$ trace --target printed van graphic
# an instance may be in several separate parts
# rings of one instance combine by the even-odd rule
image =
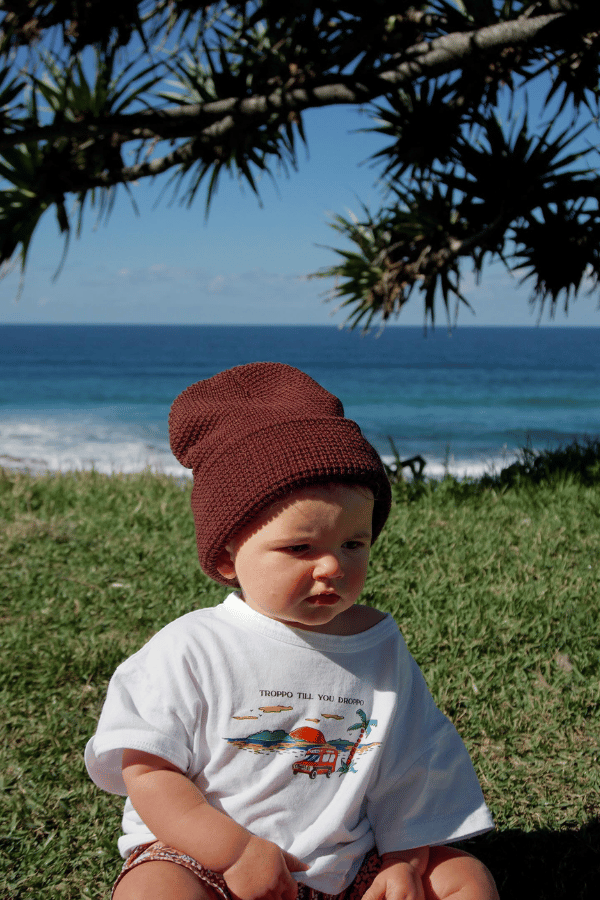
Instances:
[[[327,719],[340,723],[347,717],[340,715],[323,713],[320,717],[305,718],[313,726],[302,725],[290,731],[283,729],[266,729],[239,737],[229,737],[224,739],[240,749],[259,754],[289,753],[297,757],[292,764],[293,775],[306,774],[312,780],[323,774],[327,779],[336,771],[340,776],[357,771],[355,765],[362,755],[379,747],[379,741],[365,742],[377,724],[377,720],[369,719],[362,708],[353,710],[359,721],[346,726],[345,733],[357,731],[354,741],[343,735],[326,734],[314,725],[321,724],[322,719],[326,720],[327,731],[334,732]],[[293,706],[259,707],[258,712],[268,716],[293,712]],[[236,715],[235,720],[258,719],[257,715]]]
[[[294,762],[292,766],[292,774],[307,773],[312,780],[320,774],[324,774],[328,779],[335,770],[339,752],[336,748],[329,744],[325,744],[321,746],[316,746],[309,749],[306,756],[300,761]]]

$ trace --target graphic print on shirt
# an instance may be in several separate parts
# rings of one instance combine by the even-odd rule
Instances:
[[[312,781],[319,775],[325,775],[328,779],[335,771],[341,776],[358,770],[354,767],[363,754],[376,749],[381,745],[379,741],[363,742],[377,725],[377,720],[369,719],[361,707],[354,711],[360,720],[348,726],[346,732],[359,731],[354,741],[344,736],[334,736],[332,728],[327,727],[328,736],[318,728],[304,725],[296,726],[289,731],[283,728],[272,730],[266,728],[260,731],[235,738],[229,737],[224,739],[240,749],[262,754],[286,752],[298,757],[292,764],[292,774],[307,774]],[[261,716],[255,715],[252,709],[249,714],[232,716],[237,721],[262,718],[265,714],[272,715],[293,712],[294,706],[260,706],[257,711]],[[346,716],[330,713],[322,713],[319,718],[307,717],[304,721],[318,725],[323,720],[345,721]]]

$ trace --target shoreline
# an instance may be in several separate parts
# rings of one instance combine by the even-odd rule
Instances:
[[[15,456],[0,453],[0,468],[34,476],[42,476],[94,471],[104,476],[147,474],[172,477],[179,479],[191,479],[192,472],[179,464],[173,457],[172,463],[150,459],[142,460],[138,457],[125,465],[98,459],[82,459],[66,458],[61,461],[55,456],[53,460],[22,456]],[[427,460],[422,476],[426,479],[441,480],[448,474],[458,480],[469,479],[479,479],[485,475],[495,475],[519,459],[518,451],[509,452],[505,450],[501,455],[482,460],[468,459],[456,459],[452,454],[445,460],[433,458]],[[393,458],[383,454],[382,459],[388,466],[394,462]],[[406,481],[412,481],[410,470],[405,468],[404,475]]]

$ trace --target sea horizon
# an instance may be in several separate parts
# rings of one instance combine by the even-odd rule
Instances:
[[[403,459],[420,454],[426,461],[425,476],[438,478],[446,472],[462,477],[478,477],[486,471],[497,471],[515,460],[524,446],[544,450],[600,435],[600,326],[458,326],[449,334],[445,325],[424,331],[422,326],[395,324],[366,335],[333,325],[211,325],[11,323],[0,326],[0,465],[32,471],[65,471],[93,468],[101,472],[134,472],[148,469],[178,476],[188,474],[170,453],[167,428],[168,409],[176,395],[188,385],[232,366],[258,360],[281,361],[302,369],[342,400],[347,416],[354,419],[384,458],[391,458],[394,446]]]
[[[273,328],[278,329],[323,328],[357,334],[362,337],[374,337],[388,330],[403,329],[418,331],[437,331],[442,330],[446,333],[467,329],[484,329],[547,330],[551,331],[568,330],[589,330],[600,329],[600,321],[597,325],[561,324],[554,321],[545,321],[516,324],[483,324],[475,322],[463,321],[450,325],[445,322],[439,322],[423,324],[395,322],[387,322],[384,326],[374,325],[364,335],[359,325],[353,329],[342,323],[285,323],[235,322],[231,323],[115,322],[100,323],[96,322],[0,322],[0,328],[54,328],[67,327],[96,328],[210,328],[220,329],[225,328]]]

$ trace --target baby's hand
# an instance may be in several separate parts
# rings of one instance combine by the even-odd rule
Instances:
[[[424,900],[424,891],[421,877],[426,867],[428,855],[428,848],[416,848],[415,850],[403,852],[396,854],[385,854],[382,859],[382,866],[381,870],[363,896],[362,900]]]
[[[225,881],[232,895],[240,900],[296,900],[298,885],[291,876],[291,872],[305,871],[310,867],[291,854],[282,850],[275,844],[252,835],[242,854],[235,863],[222,873]]]
[[[424,900],[424,894],[421,877],[418,873],[410,864],[402,862],[388,868],[378,874],[372,884],[363,896],[363,900]]]

